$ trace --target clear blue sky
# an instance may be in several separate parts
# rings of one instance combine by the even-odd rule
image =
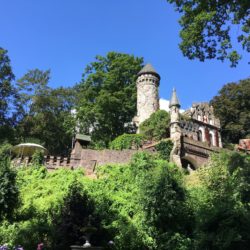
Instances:
[[[244,53],[244,58],[236,68],[230,68],[228,63],[222,63],[214,60],[203,63],[198,61],[191,61],[183,57],[178,47],[179,35],[178,14],[174,12],[174,7],[163,0],[49,0],[0,0],[1,13],[0,18],[0,46],[8,50],[14,72],[17,79],[26,73],[28,69],[51,69],[52,73],[51,86],[71,86],[80,81],[84,69],[87,64],[93,61],[96,55],[104,55],[110,51],[122,52],[144,57],[145,62],[151,62],[161,76],[160,94],[161,98],[169,99],[172,87],[175,86],[183,108],[188,108],[193,102],[202,101],[208,101],[217,94],[220,88],[226,83],[250,77],[250,67],[247,63],[249,54]]]

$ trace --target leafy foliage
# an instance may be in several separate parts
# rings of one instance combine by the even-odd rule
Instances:
[[[223,86],[218,95],[213,98],[210,103],[214,108],[216,116],[220,119],[221,123],[222,131],[222,137],[225,142],[230,143],[238,143],[240,139],[250,137],[250,112],[249,114],[250,106],[250,78],[249,79],[243,80],[238,83],[230,83]]]
[[[70,147],[74,128],[75,126],[73,117],[70,112],[73,106],[74,92],[71,88],[61,88],[53,89],[48,86],[48,84],[50,77],[50,70],[44,71],[36,69],[28,71],[22,78],[18,80],[18,88],[19,98],[17,103],[18,109],[18,116],[19,122],[17,128],[18,136],[21,141],[29,141],[29,138],[36,138],[48,149],[51,154],[67,154]]]
[[[76,182],[69,187],[69,191],[63,202],[60,216],[54,219],[53,224],[53,249],[63,249],[67,250],[70,245],[76,244],[83,245],[86,239],[84,238],[87,234],[91,233],[91,243],[95,245],[101,245],[105,244],[105,231],[100,229],[100,221],[99,216],[95,214],[95,209],[93,201],[84,188],[81,184]]]
[[[170,118],[169,113],[163,110],[159,110],[154,113],[146,120],[140,125],[139,130],[140,128],[140,133],[145,136],[146,139],[153,140],[161,140],[161,139],[169,137],[169,128]]]
[[[77,116],[81,131],[87,134],[91,133],[92,138],[95,142],[102,141],[108,146],[108,143],[121,134],[131,132],[133,129],[130,124],[132,119],[136,112],[136,85],[135,85],[137,74],[142,67],[143,59],[126,54],[110,52],[105,57],[99,56],[96,57],[96,61],[86,67],[81,83],[76,88],[78,93]]]
[[[214,155],[209,167],[200,170],[201,187],[196,187],[191,190],[192,197],[191,202],[193,205],[197,220],[196,225],[196,244],[198,249],[202,249],[206,248],[211,249],[247,249],[250,241],[249,234],[249,227],[248,227],[250,218],[249,201],[249,174],[250,160],[249,156],[236,153],[223,153],[216,155]]]
[[[7,142],[3,142],[5,143],[0,144],[0,160],[4,160],[4,158],[6,158],[10,157],[10,153],[11,151],[12,145]]]
[[[16,174],[15,170],[10,167],[10,160],[8,157],[4,157],[0,159],[0,222],[5,217],[11,217],[13,214],[14,209],[17,207],[18,203],[18,191],[16,181]]]
[[[142,204],[146,214],[146,219],[145,223],[148,225],[148,229],[151,235],[152,234],[156,241],[157,249],[178,249],[181,244],[182,249],[188,249],[191,245],[191,238],[189,238],[192,227],[192,214],[186,203],[187,196],[184,188],[182,184],[182,178],[181,174],[175,166],[164,164],[163,163],[158,172],[151,176],[150,182],[144,182],[143,187]]]
[[[116,249],[166,249],[161,246],[163,235],[171,234],[172,240],[172,249],[177,249],[177,245],[180,241],[173,241],[179,237],[185,241],[189,241],[185,232],[178,227],[190,218],[184,216],[188,209],[184,203],[186,197],[184,189],[181,185],[182,176],[178,169],[164,161],[144,152],[136,154],[130,164],[126,165],[113,165],[102,167],[99,169],[97,182],[91,183],[91,192],[95,192],[94,196],[97,206],[98,212],[104,219],[103,224],[113,232]],[[180,222],[177,218],[167,219],[168,214],[180,211]],[[185,217],[185,221],[181,218],[181,215]],[[163,223],[159,222],[163,219]]]
[[[126,149],[137,149],[141,147],[144,139],[142,135],[138,134],[124,134],[120,136],[119,136],[113,140],[110,144],[110,148],[113,149],[119,150]]]
[[[18,169],[18,184],[20,195],[20,205],[11,219],[5,218],[0,224],[0,244],[7,243],[11,245],[21,244],[28,250],[34,249],[38,242],[44,242],[48,249],[65,249],[72,244],[83,244],[84,240],[82,237],[85,233],[90,221],[95,228],[91,241],[96,245],[105,246],[109,240],[113,240],[115,249],[153,249],[248,249],[249,241],[249,225],[250,211],[249,206],[250,160],[249,156],[236,153],[221,153],[213,156],[209,166],[200,169],[191,174],[195,175],[197,180],[192,182],[184,181],[190,176],[185,176],[178,168],[164,160],[144,152],[135,155],[130,164],[122,165],[117,164],[98,167],[98,179],[88,179],[83,176],[83,172],[79,170],[72,171],[63,169],[50,173],[43,167],[37,165]]]
[[[166,160],[169,161],[170,159],[170,154],[173,147],[173,142],[171,140],[167,140],[167,141],[162,140],[160,143],[155,146],[155,147],[161,158]]]
[[[10,116],[11,105],[13,104],[13,99],[15,96],[15,90],[13,84],[12,86],[12,82],[14,79],[14,75],[10,64],[10,60],[7,54],[7,51],[0,47],[0,142],[2,142],[7,139],[11,140],[13,135],[13,132],[11,128],[12,122],[13,122]]]
[[[248,52],[250,52],[250,26],[249,22],[250,8],[250,2],[246,0],[227,1],[183,0],[166,0],[170,3],[175,5],[178,12],[182,14],[182,16],[179,22],[182,28],[180,35],[181,39],[180,48],[185,56],[191,59],[197,58],[202,61],[209,59],[215,58],[222,61],[227,60],[231,61],[231,66],[236,66],[241,57],[237,51],[233,47],[233,43],[231,37],[231,29],[233,25],[237,25],[238,41],[242,46],[242,48]]]
[[[44,241],[50,249],[53,244],[53,222],[56,218],[59,220],[65,198],[70,190],[71,185],[80,181],[83,177],[83,173],[79,171],[61,170],[54,173],[48,173],[44,167],[41,167],[37,166],[26,168],[22,168],[18,170],[18,183],[20,194],[21,203],[16,213],[14,221],[3,221],[0,227],[0,242],[12,245],[22,244],[27,249],[33,250],[39,242]]]

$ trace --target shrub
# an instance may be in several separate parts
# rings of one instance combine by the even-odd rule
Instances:
[[[158,144],[155,146],[157,147],[155,147],[161,158],[166,160],[169,161],[170,159],[170,154],[173,147],[173,142],[170,140],[166,140],[168,141],[162,141]]]
[[[0,159],[0,221],[5,217],[12,217],[12,214],[18,203],[18,190],[16,182],[16,172],[12,167],[11,169],[10,160],[8,157]]]
[[[124,134],[120,136],[119,136],[110,143],[110,148],[113,149],[119,150],[126,149],[131,149],[135,148],[136,149],[140,148],[142,146],[144,137],[142,135],[138,134]]]
[[[0,160],[6,157],[9,157],[10,155],[11,150],[12,146],[12,145],[6,142],[5,142],[1,144],[0,147]]]
[[[169,113],[163,110],[158,110],[158,111],[154,113],[146,120],[140,125],[139,129],[141,134],[145,136],[146,139],[150,140],[154,140],[158,141],[164,138],[170,137],[169,136],[169,128],[170,118]]]

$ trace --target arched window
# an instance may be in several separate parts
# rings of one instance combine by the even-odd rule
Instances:
[[[200,129],[197,133],[197,139],[198,141],[202,141],[202,131]]]
[[[213,137],[212,133],[209,133],[209,139],[208,143],[209,145],[213,145]]]

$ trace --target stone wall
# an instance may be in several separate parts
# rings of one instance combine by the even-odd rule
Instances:
[[[75,158],[75,159],[71,158],[71,164],[75,167],[81,166],[82,167],[86,170],[86,174],[90,174],[94,172],[97,166],[99,166],[112,163],[127,163],[131,160],[132,156],[139,150],[107,150],[109,149],[104,150],[100,150],[82,149],[81,151],[81,155],[80,159]]]
[[[81,167],[85,170],[86,175],[90,176],[94,174],[97,166],[115,163],[129,163],[132,157],[139,150],[96,150],[86,149],[80,148],[76,154],[71,155],[71,157],[67,158],[62,157],[58,156],[44,156],[44,164],[50,172],[51,171],[61,168],[66,168],[73,169]],[[31,157],[25,157],[23,158],[17,158],[13,162],[16,166],[27,165],[31,165]]]

